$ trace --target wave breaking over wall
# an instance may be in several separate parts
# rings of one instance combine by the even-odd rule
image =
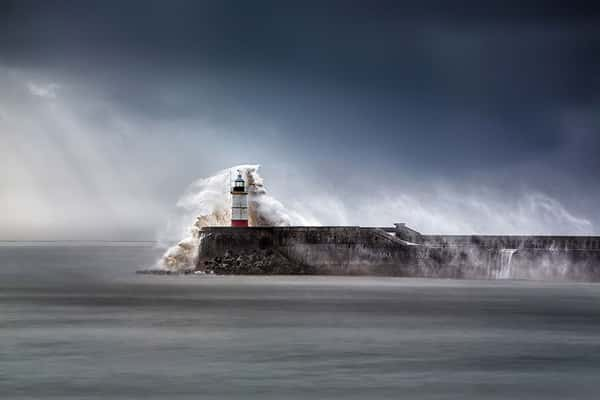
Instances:
[[[200,231],[203,227],[212,226],[230,226],[231,216],[231,200],[230,187],[232,179],[239,171],[246,182],[248,193],[248,213],[250,226],[275,226],[306,225],[306,220],[299,214],[289,210],[279,201],[267,193],[263,179],[258,172],[260,165],[249,164],[234,166],[220,171],[210,177],[198,179],[189,186],[184,194],[177,202],[177,207],[196,219],[187,230],[187,236],[168,249],[157,263],[157,268],[175,271],[195,267],[200,240]]]

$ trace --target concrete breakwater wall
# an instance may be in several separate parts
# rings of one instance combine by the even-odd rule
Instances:
[[[261,227],[245,228],[211,227],[202,229],[197,269],[212,269],[222,273],[293,273],[347,275],[373,275],[486,279],[553,279],[600,280],[600,237],[548,236],[474,236],[423,235],[401,224],[392,228],[336,227]]]
[[[425,255],[421,257],[423,265],[443,265],[452,266],[451,270],[466,277],[500,279],[545,279],[600,280],[600,237],[580,236],[467,235],[421,235],[420,248]],[[397,231],[403,231],[403,226],[396,226]]]

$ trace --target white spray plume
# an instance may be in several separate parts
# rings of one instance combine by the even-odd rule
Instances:
[[[186,237],[166,251],[159,262],[158,268],[174,270],[180,270],[190,268],[195,265],[200,241],[200,229],[207,226],[230,226],[231,220],[231,199],[230,188],[231,180],[235,178],[239,171],[246,182],[248,193],[248,213],[250,226],[275,226],[306,225],[308,221],[299,214],[292,211],[287,210],[281,202],[267,194],[262,177],[258,174],[259,165],[239,165],[220,171],[211,177],[199,179],[191,184],[177,203],[177,207],[185,211],[190,217],[195,216],[196,220],[188,229]]]

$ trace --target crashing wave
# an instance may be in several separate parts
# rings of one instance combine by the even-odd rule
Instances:
[[[230,186],[232,177],[236,176],[239,171],[246,182],[248,193],[248,217],[250,226],[274,226],[305,225],[306,221],[298,214],[288,211],[281,202],[269,195],[264,185],[264,181],[258,172],[260,165],[238,165],[221,171],[210,177],[200,179],[191,184],[177,203],[177,207],[183,209],[188,213],[196,216],[196,220],[188,230],[188,236],[169,248],[163,255],[158,263],[158,268],[176,271],[195,267],[200,241],[200,230],[207,226],[230,226],[231,220],[231,201]]]

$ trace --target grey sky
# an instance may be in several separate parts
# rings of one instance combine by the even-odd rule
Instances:
[[[260,163],[269,190],[286,204],[310,214],[323,223],[384,224],[405,220],[423,231],[503,233],[600,233],[597,205],[600,201],[600,11],[578,1],[480,2],[471,1],[369,2],[234,2],[0,1],[0,239],[86,238],[151,239],[165,226],[177,199],[192,180],[237,163]]]

